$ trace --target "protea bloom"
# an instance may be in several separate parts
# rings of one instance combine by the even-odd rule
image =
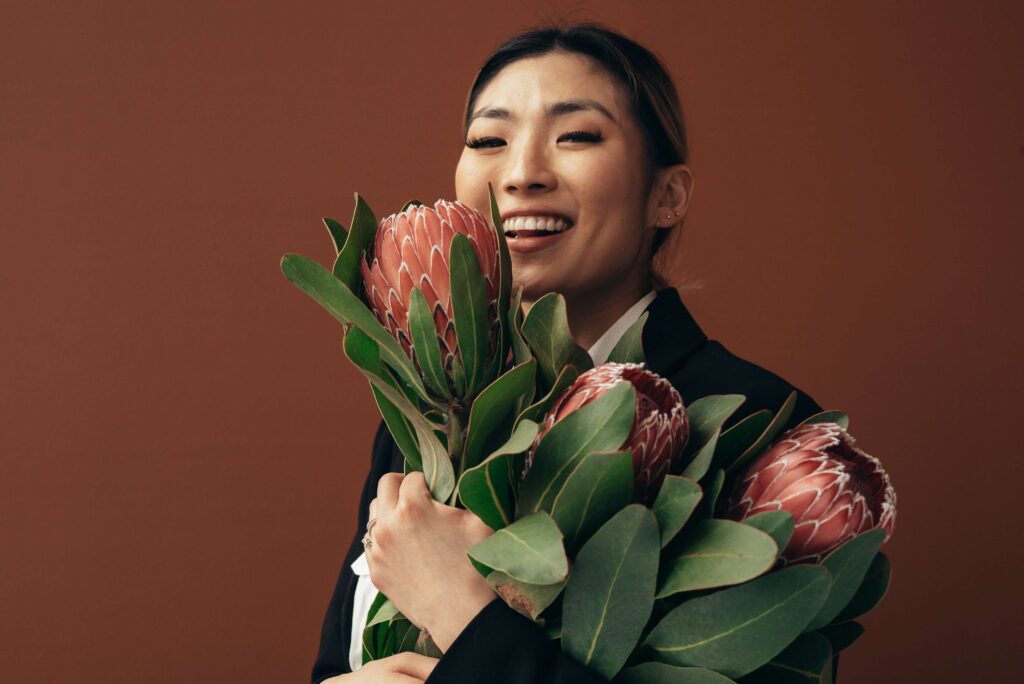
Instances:
[[[367,301],[379,321],[397,340],[414,361],[413,347],[407,314],[412,290],[417,287],[422,291],[432,314],[440,342],[442,362],[450,379],[458,348],[450,291],[450,247],[454,234],[463,233],[472,242],[486,283],[490,307],[489,325],[492,351],[497,344],[497,300],[499,284],[499,253],[496,233],[479,212],[457,201],[437,200],[433,208],[423,205],[411,205],[405,211],[388,216],[380,221],[372,249],[360,264]]]
[[[567,389],[560,396],[548,411],[541,426],[540,437],[557,422],[583,406],[595,400],[620,382],[631,382],[636,392],[636,410],[631,430],[620,449],[632,451],[634,478],[634,501],[648,504],[652,502],[666,474],[678,463],[689,436],[689,424],[681,396],[667,380],[644,368],[643,364],[606,363],[584,373]],[[539,438],[527,456],[527,470],[531,463]]]
[[[896,508],[895,491],[879,460],[854,446],[854,439],[836,423],[813,423],[795,427],[784,434],[752,463],[734,491],[728,516],[739,521],[764,511],[785,510],[794,517],[795,530],[781,557],[787,562],[817,561],[853,537],[876,528],[886,530],[886,541],[893,531]]]

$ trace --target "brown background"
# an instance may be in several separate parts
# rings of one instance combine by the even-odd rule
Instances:
[[[678,79],[690,128],[696,188],[675,279],[702,326],[734,351],[782,374],[828,407],[848,410],[860,445],[883,459],[899,490],[892,593],[865,621],[868,632],[842,659],[845,682],[989,682],[1015,678],[1019,621],[1022,335],[1020,257],[1024,217],[1024,3],[716,3],[518,2],[312,4],[69,2],[0,1],[0,555],[0,680],[7,682],[306,682],[325,606],[353,527],[376,415],[367,387],[341,356],[337,324],[282,277],[277,263],[286,250],[331,259],[323,214],[348,222],[356,189],[383,215],[410,198],[452,197],[463,101],[476,68],[505,35],[548,18],[605,20],[655,50]]]

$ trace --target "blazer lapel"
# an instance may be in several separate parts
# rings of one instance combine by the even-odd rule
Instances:
[[[649,316],[642,334],[642,342],[648,368],[659,375],[667,378],[673,375],[694,352],[707,342],[707,338],[681,301],[677,291],[673,288],[667,288],[660,291],[648,307]]]

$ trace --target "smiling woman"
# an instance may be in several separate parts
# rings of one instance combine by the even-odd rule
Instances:
[[[573,338],[601,365],[622,334],[646,311],[649,315],[641,340],[649,368],[669,381],[686,403],[711,394],[744,394],[748,401],[725,423],[725,428],[762,409],[777,410],[794,388],[779,376],[737,357],[702,332],[673,288],[660,287],[653,259],[670,231],[681,224],[692,195],[693,176],[687,164],[686,132],[673,82],[655,56],[639,44],[603,26],[585,24],[532,30],[509,39],[484,63],[467,98],[464,148],[455,173],[457,199],[489,215],[488,183],[493,187],[511,254],[514,284],[522,286],[524,308],[552,290],[564,295]],[[351,545],[325,619],[313,681],[390,682],[591,683],[605,680],[569,656],[538,625],[499,599],[469,561],[465,551],[492,532],[475,514],[432,501],[419,472],[403,476],[403,457],[382,422],[375,439],[373,459],[360,504],[360,530]],[[379,588],[406,617],[430,634],[440,651],[438,658],[408,652],[361,665],[361,636],[368,608]],[[821,410],[809,396],[799,390],[788,428]]]

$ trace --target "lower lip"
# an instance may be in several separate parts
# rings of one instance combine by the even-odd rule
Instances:
[[[571,226],[564,231],[554,234],[541,237],[506,237],[506,241],[510,252],[526,253],[538,251],[554,245],[562,240],[566,234],[573,230],[574,226]]]

